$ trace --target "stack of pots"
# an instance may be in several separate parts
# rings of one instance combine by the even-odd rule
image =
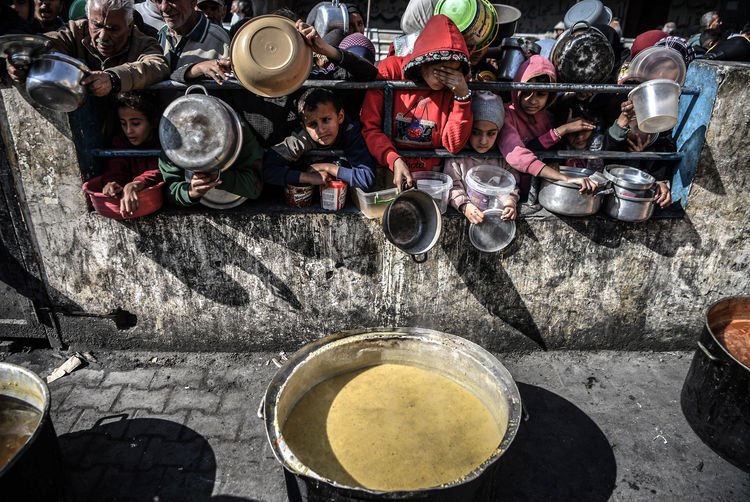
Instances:
[[[622,221],[635,222],[648,220],[652,215],[654,208],[654,199],[656,192],[656,181],[654,177],[636,168],[622,165],[608,165],[604,171],[604,175],[613,185],[613,192],[605,197],[604,210],[608,216]]]

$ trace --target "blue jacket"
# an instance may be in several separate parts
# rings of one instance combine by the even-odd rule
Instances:
[[[374,183],[374,161],[367,148],[361,133],[361,127],[358,122],[345,119],[339,131],[338,137],[331,147],[322,147],[314,142],[303,128],[299,130],[267,151],[263,161],[263,178],[265,182],[275,185],[298,184],[301,172],[306,171],[311,162],[304,160],[305,154],[315,149],[321,151],[339,149],[343,149],[343,155],[339,157],[332,154],[328,157],[316,157],[313,162],[339,162],[338,179],[353,187],[357,187],[366,191],[371,190]]]

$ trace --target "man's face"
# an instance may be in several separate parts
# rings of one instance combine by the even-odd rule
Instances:
[[[712,19],[707,28],[708,29],[716,29],[721,27],[722,23],[722,22],[718,14],[715,14]]]
[[[198,0],[155,0],[163,19],[171,31],[182,32],[182,28],[186,26],[191,20]]]
[[[211,1],[207,1],[199,4],[197,8],[203,12],[210,21],[216,24],[221,25],[226,11],[225,7],[216,2]]]
[[[124,9],[110,11],[106,11],[101,5],[92,4],[89,9],[88,24],[89,34],[92,43],[98,52],[104,57],[110,57],[119,53],[124,49],[130,37],[132,22],[128,23],[126,19],[126,14]]]
[[[59,16],[62,9],[62,0],[36,0],[35,5],[36,6],[34,16],[40,21],[45,22],[53,20]]]

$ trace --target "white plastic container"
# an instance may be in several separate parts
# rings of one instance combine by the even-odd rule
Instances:
[[[628,94],[629,99],[633,102],[638,128],[644,133],[659,133],[671,130],[676,124],[678,119],[679,99],[681,92],[681,86],[670,79],[654,79],[639,85]]]
[[[354,203],[367,218],[372,219],[378,219],[382,217],[386,207],[394,200],[398,194],[398,190],[394,188],[387,189],[374,192],[366,192],[355,186],[353,189],[354,199]]]
[[[513,191],[515,187],[515,179],[511,173],[497,166],[489,165],[479,165],[469,170],[464,177],[464,181],[467,193],[472,203],[478,208],[483,211],[490,209],[501,209],[504,207],[503,198]]]
[[[416,188],[429,194],[435,201],[442,215],[446,212],[448,205],[449,192],[453,184],[452,178],[445,173],[432,171],[420,171],[411,173],[416,183]]]

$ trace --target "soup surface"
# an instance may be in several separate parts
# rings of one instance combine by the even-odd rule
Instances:
[[[282,430],[282,435],[299,460],[320,475],[347,485],[377,490],[409,490],[436,486],[460,479],[487,460],[501,443],[507,423],[507,417],[501,417],[502,428],[480,400],[465,388],[434,372],[403,364],[383,364],[340,375],[320,383],[303,396],[291,412]]]
[[[24,445],[34,432],[41,420],[41,413],[35,408],[23,401],[4,395],[0,395],[0,469],[4,468]]]
[[[717,338],[736,359],[746,366],[750,367],[750,320],[732,320],[718,330],[716,334]]]

